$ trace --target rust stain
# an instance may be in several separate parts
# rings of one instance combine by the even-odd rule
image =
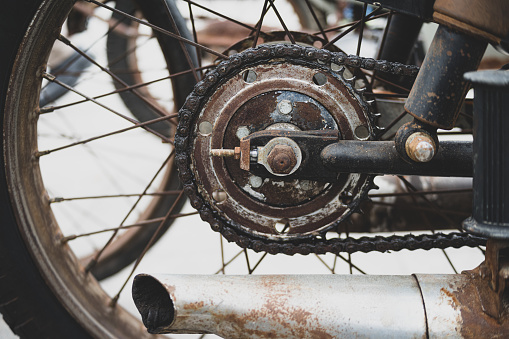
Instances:
[[[227,322],[233,328],[247,338],[280,338],[284,337],[330,339],[335,337],[328,333],[326,328],[321,328],[317,318],[314,314],[300,307],[293,306],[289,307],[286,306],[287,297],[285,293],[273,293],[261,308],[252,310],[243,314],[214,314],[220,322]],[[271,327],[260,328],[255,324],[259,322],[267,322]],[[268,287],[273,286],[273,282],[269,281],[261,282]]]
[[[490,316],[483,312],[482,305],[478,291],[480,289],[490,289],[487,283],[479,275],[477,270],[468,272],[471,278],[469,282],[453,291],[448,291],[456,300],[461,316],[461,327],[460,332],[463,337],[468,338],[507,338],[509,335],[509,315],[505,314],[498,320]]]
[[[328,333],[324,331],[320,330],[316,329],[318,330],[310,330],[310,333],[312,338],[321,339],[333,339],[334,337]]]
[[[441,292],[443,293],[450,298],[451,298],[452,302],[451,304],[455,309],[459,303],[458,300],[452,292],[444,288],[441,288]]]
[[[203,308],[204,306],[204,302],[202,301],[198,302],[196,302],[184,305],[183,308],[187,310],[198,310]]]

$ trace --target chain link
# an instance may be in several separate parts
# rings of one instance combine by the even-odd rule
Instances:
[[[202,219],[210,224],[213,230],[219,232],[229,241],[234,242],[244,248],[250,248],[257,252],[262,251],[272,254],[283,253],[290,255],[296,254],[353,252],[390,251],[442,248],[485,245],[486,239],[465,233],[437,233],[428,235],[382,236],[355,238],[340,238],[326,239],[324,234],[320,236],[305,238],[294,241],[259,239],[234,227],[204,200],[199,193],[190,164],[190,155],[192,125],[199,114],[202,106],[218,85],[231,76],[238,73],[245,67],[271,61],[290,59],[304,63],[327,65],[332,63],[349,68],[359,68],[411,77],[415,77],[419,71],[419,67],[352,55],[296,45],[284,44],[262,45],[236,54],[221,62],[216,68],[205,75],[204,79],[197,84],[179,113],[179,123],[175,138],[176,162],[184,189],[193,207],[198,210]]]

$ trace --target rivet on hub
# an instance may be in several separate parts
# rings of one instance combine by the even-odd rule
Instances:
[[[293,108],[292,102],[288,100],[283,100],[277,105],[278,111],[282,114],[288,114],[292,112]]]

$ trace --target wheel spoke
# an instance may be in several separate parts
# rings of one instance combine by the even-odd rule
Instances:
[[[351,262],[351,258],[347,259],[341,255],[339,254],[338,254],[335,256],[341,259],[347,263],[348,263],[350,267],[356,270],[360,273],[366,275],[364,274],[368,274],[367,273],[361,269],[356,265]],[[350,272],[351,274],[353,273],[351,272]]]
[[[434,210],[448,222],[450,226],[451,226],[455,227],[455,223],[454,221],[440,210],[438,206],[431,201],[425,196],[423,195],[419,195],[419,197],[423,200]],[[401,176],[397,176],[404,184],[407,188],[413,191],[418,191],[407,179]],[[456,227],[461,231],[462,231],[461,227],[457,226]]]
[[[364,18],[364,20],[360,20],[356,22],[356,23],[352,25],[346,30],[338,35],[323,46],[324,49],[326,49],[338,41],[346,35],[354,30],[366,22],[366,20],[374,16],[383,8],[380,6]]]
[[[293,36],[289,30],[279,12],[276,7],[274,3],[274,0],[269,0],[274,11],[287,36],[292,44],[296,44],[296,42]]]
[[[126,221],[138,205],[142,198],[147,192],[150,188],[156,179],[162,171],[173,158],[174,156],[174,148],[169,155],[158,169],[155,174],[146,186],[142,193],[138,198],[124,218],[120,224],[119,227],[123,226]],[[118,233],[117,229],[112,235],[100,251],[98,251],[94,257],[89,263],[85,269],[86,272],[89,272],[97,263],[102,254],[110,244],[111,244]],[[179,198],[181,195],[179,193]]]
[[[133,89],[119,77],[109,69],[101,65],[95,60],[77,47],[73,44],[66,38],[61,34],[58,39],[70,47],[83,57],[99,68],[102,71],[110,76],[114,81],[119,83],[125,88],[130,88],[129,91],[144,102],[151,109],[156,113],[161,116],[167,116],[168,112],[163,111],[153,103],[135,89]]]
[[[357,47],[356,54],[358,56],[360,56],[361,47],[363,38],[365,24],[366,20],[366,15],[368,3],[364,3],[363,8],[361,22],[359,32]]]
[[[107,137],[127,132],[137,128],[144,128],[149,125],[159,122],[169,120],[178,116],[177,114],[170,115],[151,120],[141,123],[136,123],[135,125],[97,136],[87,139],[79,141],[59,147],[52,149],[38,152],[39,155],[45,155],[73,147],[84,144]],[[173,141],[167,140],[168,143],[173,144]]]
[[[117,194],[113,195],[102,195],[92,196],[74,197],[68,198],[58,197],[50,199],[50,203],[57,203],[69,201],[82,200],[96,199],[119,198],[135,197],[139,197],[143,194]],[[176,195],[180,194],[180,190],[176,191],[167,191],[161,192],[145,193],[144,196],[159,196]]]
[[[144,257],[147,252],[158,237],[164,228],[171,219],[171,215],[173,211],[183,197],[183,191],[177,196],[177,197],[173,205],[171,206],[163,220],[160,223],[157,229],[154,233],[152,237],[145,247],[143,251],[135,263],[134,266],[118,292],[112,299],[110,305],[112,307],[116,305],[121,294],[125,287]]]
[[[305,0],[307,6],[309,10],[313,17],[314,21],[319,29],[320,33],[326,42],[326,43],[330,41],[329,40],[322,26],[310,1],[311,0]]]
[[[248,29],[252,31],[256,31],[256,28],[245,23],[241,22],[223,14],[201,5],[193,1],[189,0],[183,0],[191,5],[195,6],[213,14],[218,17],[225,19],[238,25]]]
[[[382,137],[398,123],[402,118],[406,116],[407,112],[405,111],[404,110],[401,114],[392,121],[385,127],[385,132],[379,137]]]
[[[269,254],[265,252],[253,267],[251,271],[251,274],[255,271],[265,258],[265,257]]]
[[[393,11],[391,10],[389,13],[384,31],[380,45],[377,55],[377,59],[380,59],[381,54],[384,49],[386,43],[387,37],[391,23],[393,15]],[[373,87],[375,78],[373,75],[370,82],[371,87]]]
[[[134,124],[139,124],[139,122],[122,114],[115,110],[82,93],[74,88],[60,81],[54,76],[45,72],[43,74],[44,78],[61,86],[68,90],[73,92],[96,104],[105,109],[126,120]],[[166,142],[171,142],[170,139],[155,131],[146,126],[140,126],[144,129],[153,134],[157,136]],[[44,154],[38,153],[37,156],[45,155]]]
[[[354,26],[360,23],[360,19],[349,23],[338,26],[331,27],[323,30],[325,33],[336,32],[341,30],[345,28]],[[380,18],[384,17],[389,15],[389,13],[383,13],[381,14],[372,16],[365,19],[365,22],[367,22]],[[320,32],[314,32],[313,35],[319,35],[322,33]]]
[[[214,273],[214,274],[218,274],[221,273],[225,274],[225,268],[228,266],[236,259],[245,252],[244,251],[242,248],[240,251],[229,260],[226,262],[224,262],[224,257],[221,259],[223,259],[221,268]]]
[[[111,7],[95,0],[84,0],[93,3],[101,7],[103,7],[111,11],[125,16],[141,24],[149,27],[172,38],[174,38],[185,43],[203,50],[206,52],[216,56],[222,59],[228,58],[225,55],[207,47],[194,42],[193,41],[161,28],[146,21],[140,19]]]
[[[165,220],[165,217],[149,219],[132,224],[128,225],[124,225],[116,227],[110,228],[104,228],[100,230],[92,232],[77,234],[66,236],[60,240],[64,243],[80,238],[110,232],[115,232],[132,228],[139,227],[147,226],[157,222],[161,222]],[[191,212],[185,213],[171,214],[166,220],[172,220],[184,217],[194,216],[200,214],[197,212]]]
[[[263,23],[263,20],[265,16],[268,11],[268,0],[265,0],[264,3],[260,17],[256,25],[256,29],[255,34],[253,41],[252,48],[256,47]]]
[[[196,82],[199,82],[200,79],[197,73],[196,68],[199,65],[195,65],[186,46],[182,40],[179,40],[179,43],[186,59],[188,65],[192,71],[194,77]],[[167,1],[163,1],[165,6],[166,13],[168,17],[173,28],[177,35],[181,36],[181,34],[174,19],[170,9]]]
[[[92,99],[98,99],[121,93],[135,89],[149,86],[166,80],[170,80],[179,76],[191,73],[191,70],[187,70],[181,72],[175,73],[165,77],[129,86],[92,97]],[[65,108],[84,103],[90,101],[89,99],[85,99],[69,103],[56,106],[47,106],[40,108],[39,114],[48,114],[60,109]],[[204,66],[205,67],[196,68],[197,71],[201,71],[209,69],[214,65]],[[170,120],[170,122],[175,123]]]
[[[195,42],[199,43],[197,33],[195,22],[195,19],[193,14],[192,5],[189,1],[188,4],[188,9],[191,23],[192,29],[193,38]],[[201,53],[197,53],[198,63],[198,65],[200,69],[200,76],[203,76],[203,73],[201,69],[203,65],[202,64],[202,58]]]

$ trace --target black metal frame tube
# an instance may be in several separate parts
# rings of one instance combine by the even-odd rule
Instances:
[[[397,151],[393,141],[363,141],[343,140],[327,146],[321,151],[321,159],[324,165],[331,170],[344,173],[358,173],[381,174],[437,176],[447,176],[468,177],[472,176],[472,142],[448,141],[442,141],[437,154],[430,162],[424,163],[411,163],[404,161]]]
[[[487,42],[479,39],[453,30],[444,26],[439,26],[416,80],[405,105],[405,110],[420,121],[437,128],[449,129],[453,127],[469,87],[468,81],[463,78],[463,73],[476,70],[487,46]]]

